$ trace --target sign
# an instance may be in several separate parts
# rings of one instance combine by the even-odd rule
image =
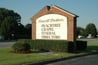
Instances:
[[[67,17],[64,16],[59,14],[46,14],[48,15],[44,15],[36,19],[36,39],[42,39],[55,40],[67,40]]]

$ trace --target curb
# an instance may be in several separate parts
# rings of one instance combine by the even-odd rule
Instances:
[[[49,63],[61,61],[70,59],[80,57],[91,55],[98,54],[98,52],[91,52],[93,53],[89,53],[81,55],[73,56],[64,58],[51,60],[47,61],[43,61],[35,63],[31,63],[21,64],[24,65],[42,65],[49,64]]]

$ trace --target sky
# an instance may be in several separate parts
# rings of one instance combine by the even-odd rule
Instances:
[[[50,6],[53,5],[59,6],[59,7],[64,9],[75,14],[79,16],[77,19],[77,26],[85,28],[87,24],[92,23],[94,23],[95,24],[97,29],[98,29],[98,0],[0,0],[0,8],[5,8],[10,10],[14,10],[16,12],[21,15],[22,19],[21,18],[21,23],[25,25],[31,23],[31,18],[36,14],[43,8],[48,5]]]

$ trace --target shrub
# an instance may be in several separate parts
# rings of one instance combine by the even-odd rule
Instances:
[[[76,41],[76,49],[79,51],[85,51],[87,48],[87,41]]]
[[[68,52],[75,52],[76,50],[76,46],[74,42],[69,41],[68,44]]]
[[[87,48],[87,41],[81,41],[79,40],[75,42],[69,42],[68,47],[68,52],[78,52],[85,51]]]
[[[43,50],[53,51],[58,52],[63,52],[68,51],[68,41],[60,40],[31,40],[30,43],[32,49],[40,50],[44,49]]]
[[[31,52],[31,49],[30,44],[28,44],[27,40],[20,40],[16,42],[12,47],[15,53],[27,53]]]
[[[75,42],[77,43],[63,40],[35,40],[25,39],[21,39],[23,40],[18,40],[13,46],[12,48],[16,51],[27,51],[31,49],[33,50],[46,51],[60,52],[71,52],[82,51],[86,50],[87,46],[87,42],[85,41],[77,41]]]
[[[25,39],[21,39],[23,40],[19,40],[11,47],[16,51],[25,51],[30,49],[31,47],[32,50],[36,50],[43,51],[43,50],[50,51],[59,52],[63,52],[68,51],[68,41],[62,40],[33,40]]]

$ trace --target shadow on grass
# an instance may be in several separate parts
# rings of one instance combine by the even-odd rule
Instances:
[[[98,46],[88,46],[87,49],[89,52],[98,52]]]
[[[32,51],[32,53],[45,53],[50,51]]]

